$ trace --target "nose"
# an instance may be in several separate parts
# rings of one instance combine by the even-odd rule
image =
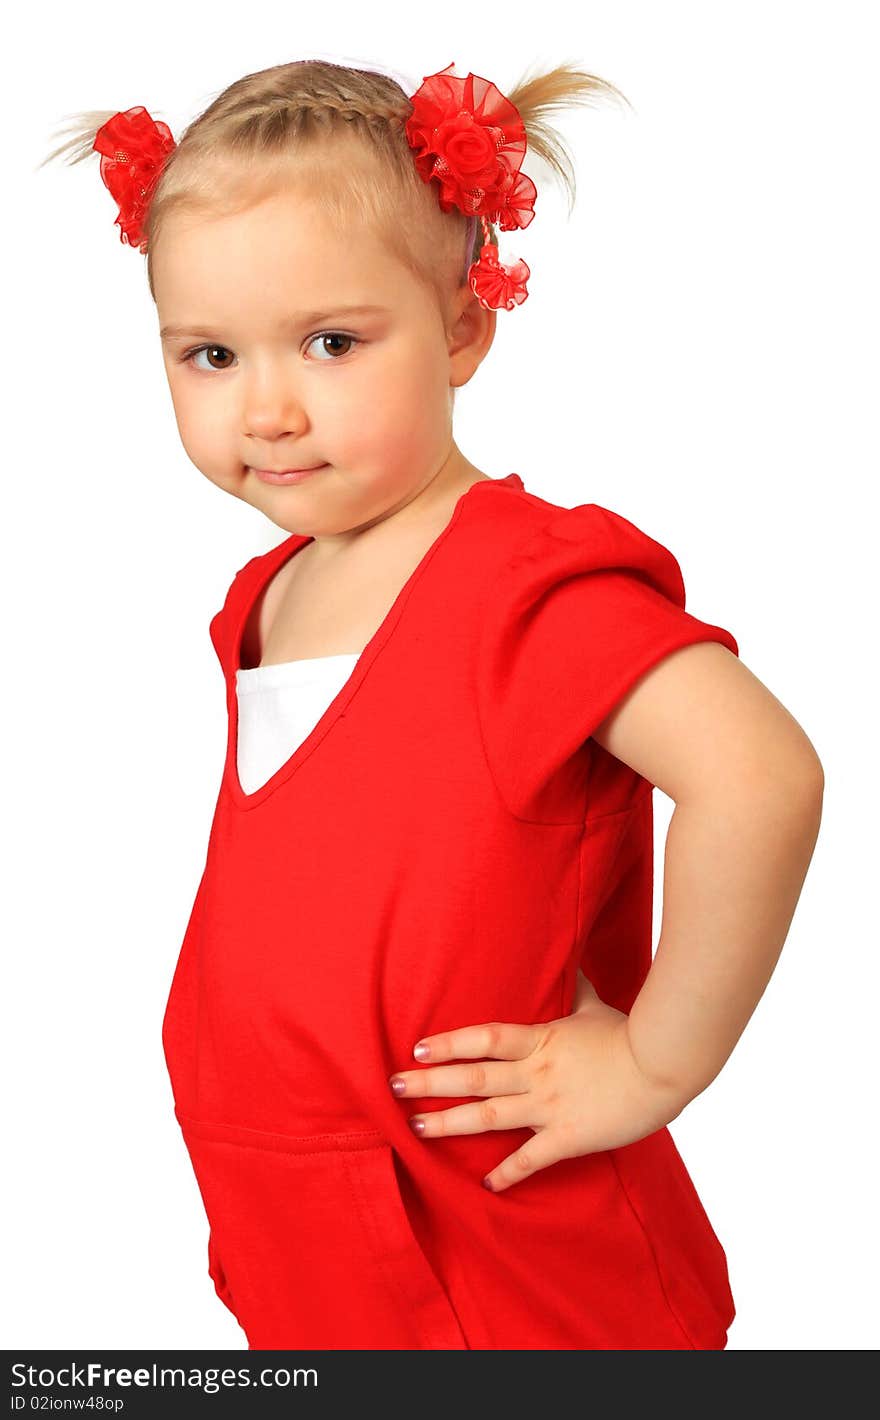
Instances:
[[[243,421],[245,434],[268,440],[288,434],[300,436],[310,426],[303,396],[295,389],[296,382],[288,362],[282,361],[267,361],[249,372],[248,378],[243,382]]]

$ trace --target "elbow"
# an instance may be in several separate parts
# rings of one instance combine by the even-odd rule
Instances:
[[[756,805],[763,804],[782,817],[801,819],[821,818],[824,790],[824,771],[821,763],[811,747],[807,752],[750,756],[748,764],[738,763],[734,775],[727,771],[720,783],[704,782],[702,796],[712,798],[716,804],[722,799],[731,805],[739,804],[748,812],[753,812]]]
[[[783,809],[777,811],[777,822],[787,822],[795,843],[801,846],[806,865],[810,861],[820,832],[823,813],[824,773],[820,760],[812,752],[798,775],[787,782],[787,801]]]
[[[803,758],[790,774],[788,782],[791,786],[791,792],[809,808],[821,808],[823,800],[825,783],[823,766],[811,745]]]
[[[762,788],[766,788],[772,796],[787,801],[793,809],[810,814],[821,807],[824,794],[824,769],[813,744],[803,731],[799,729],[796,734],[777,738],[756,748],[751,758],[749,780],[754,793],[760,793]]]

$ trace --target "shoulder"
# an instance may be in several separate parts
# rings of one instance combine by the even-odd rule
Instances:
[[[524,490],[519,479],[514,483],[499,479],[505,486],[486,491],[473,500],[471,520],[479,535],[479,548],[487,577],[494,577],[493,596],[496,606],[505,591],[515,594],[529,586],[536,592],[554,582],[564,581],[576,574],[618,570],[640,580],[682,607],[685,593],[681,569],[671,550],[624,515],[594,502],[566,508]]]

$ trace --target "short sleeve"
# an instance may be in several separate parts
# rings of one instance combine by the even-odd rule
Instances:
[[[623,517],[594,503],[559,511],[519,547],[488,591],[477,663],[477,699],[485,753],[499,792],[510,813],[533,821],[555,821],[565,800],[565,771],[575,787],[585,767],[581,751],[594,731],[646,671],[675,649],[701,641],[718,641],[738,656],[738,644],[730,632],[685,611],[685,589],[679,564],[670,551]]]

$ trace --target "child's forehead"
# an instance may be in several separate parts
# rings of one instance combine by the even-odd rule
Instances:
[[[212,302],[222,293],[271,307],[282,303],[286,308],[317,310],[329,306],[376,306],[394,310],[407,299],[405,269],[392,251],[365,233],[327,229],[326,224],[310,219],[304,221],[261,207],[216,218],[191,216],[170,219],[154,252],[154,275],[158,304],[178,306],[183,297]]]
[[[169,260],[209,262],[216,257],[253,266],[255,258],[275,269],[309,266],[343,272],[393,261],[393,254],[376,226],[352,213],[339,220],[332,220],[319,204],[290,192],[266,195],[232,207],[182,207],[165,215],[154,251],[157,262],[166,249]]]
[[[169,244],[178,249],[194,246],[210,248],[218,244],[234,251],[237,242],[264,242],[271,249],[281,242],[277,249],[281,256],[287,251],[320,247],[329,254],[343,255],[352,245],[352,237],[356,232],[358,245],[368,249],[376,243],[368,223],[358,223],[353,213],[343,225],[330,221],[317,202],[294,192],[265,193],[236,204],[210,203],[188,206],[184,203],[164,217],[161,235],[169,237]]]

